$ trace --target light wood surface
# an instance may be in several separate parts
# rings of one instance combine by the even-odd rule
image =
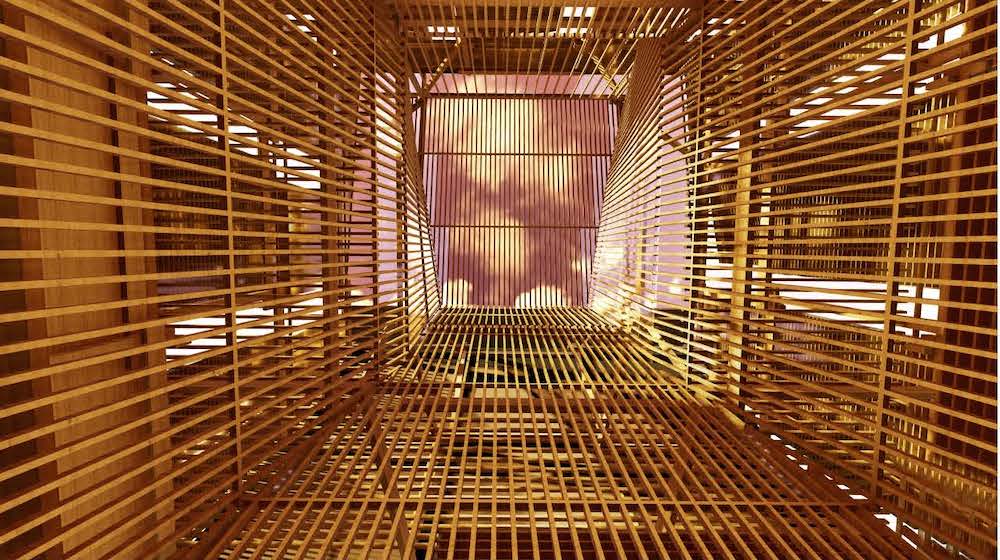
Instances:
[[[997,549],[996,266],[996,2],[983,0],[596,1],[560,3],[531,0],[0,0],[0,557],[57,559],[352,558],[995,558]],[[515,302],[533,268],[518,231],[535,227],[564,293],[540,291],[520,306],[475,305],[456,297],[450,279],[471,276],[445,254],[448,243],[483,249],[481,274],[501,279],[483,303]],[[467,212],[482,188],[507,197],[539,196],[555,185],[561,198],[512,222],[502,203]],[[572,274],[557,268],[566,255],[581,261]],[[446,159],[472,175],[443,174]]]

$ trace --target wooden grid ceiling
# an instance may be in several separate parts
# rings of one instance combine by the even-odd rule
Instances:
[[[422,559],[995,558],[997,553],[997,2],[990,0],[578,0],[0,0],[0,559]],[[580,269],[560,274],[577,292],[514,309],[456,299],[440,274],[446,229],[524,227],[581,230]],[[522,270],[545,270],[554,233],[532,255],[519,243],[468,242],[465,246],[505,248],[455,267],[506,266],[504,299],[519,296]],[[465,214],[477,201],[498,206]],[[528,212],[516,225],[506,211]]]
[[[636,43],[641,40],[665,36],[685,21],[692,8],[700,7],[701,1],[683,0],[610,0],[566,3],[531,0],[393,0],[405,41],[407,56],[419,79],[414,91],[420,94],[520,94],[537,92],[538,86],[509,86],[504,82],[518,77],[561,76],[560,84],[543,92],[587,96],[621,96],[625,92]]]

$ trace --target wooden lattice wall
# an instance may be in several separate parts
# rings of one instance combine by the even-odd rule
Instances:
[[[234,511],[233,500],[264,464],[293,460],[314,434],[329,428],[323,419],[369,396],[378,366],[396,362],[439,304],[418,162],[414,142],[402,43],[384,10],[368,3],[170,0],[30,1],[2,2],[2,193],[2,398],[3,443],[1,557],[159,557],[200,542],[203,527],[224,525]]]
[[[565,4],[536,0],[0,0],[0,558],[430,558],[996,557],[996,68],[995,0],[591,0]],[[471,97],[495,107],[510,99],[596,108],[607,130],[585,118],[553,118],[546,137],[593,136],[595,149],[557,157],[607,159],[606,133],[617,129],[606,177],[571,186],[602,205],[584,221],[565,208],[532,224],[597,232],[592,275],[571,275],[581,294],[545,304],[591,303],[589,308],[444,308],[433,226],[509,224],[433,222],[423,181],[440,179],[427,164],[450,148],[427,149],[416,134],[431,108]],[[542,143],[518,153],[517,173],[545,170]],[[488,184],[504,155],[491,143],[482,154]],[[437,139],[468,133],[461,126],[438,124]],[[480,131],[484,143],[510,132],[499,126]],[[510,263],[507,247],[497,244],[492,263]]]
[[[996,549],[996,55],[996,6],[994,2],[917,0],[852,2],[709,2],[682,34],[641,46],[636,58],[603,208],[593,283],[596,308],[615,315],[664,364],[681,363],[683,381],[701,393],[719,397],[753,428],[772,433],[836,473],[839,483],[898,516],[900,533],[927,549],[992,557]]]

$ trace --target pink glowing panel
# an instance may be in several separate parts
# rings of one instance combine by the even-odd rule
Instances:
[[[562,75],[492,74],[456,74],[445,72],[434,81],[429,93],[433,95],[453,94],[470,95],[502,95],[506,96],[527,95],[562,95],[597,96],[609,94],[616,84],[624,79],[624,75],[614,75],[614,83],[609,83],[603,76],[591,74],[573,75],[566,74]],[[421,79],[418,74],[417,81]]]
[[[591,269],[602,194],[609,163],[616,118],[614,107],[605,100],[554,98],[499,99],[476,97],[430,98],[425,107],[424,172],[444,305],[528,307],[587,304],[588,296],[587,279]]]

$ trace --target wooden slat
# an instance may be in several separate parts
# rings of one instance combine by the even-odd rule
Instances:
[[[409,363],[391,372],[371,408],[344,418],[332,435],[277,492],[263,484],[247,489],[243,499],[260,507],[256,520],[234,538],[222,558],[366,554],[383,558],[395,554],[469,558],[622,557],[661,558],[679,554],[713,558],[730,552],[771,557],[778,551],[799,557],[902,557],[914,553],[902,541],[868,542],[872,534],[889,535],[863,504],[839,492],[829,480],[788,460],[782,444],[740,431],[714,405],[691,397],[667,372],[658,372],[623,331],[584,308],[525,310],[471,308],[445,310],[434,318],[428,335]],[[400,551],[398,527],[407,526],[408,540]],[[826,542],[828,531],[839,536]]]
[[[592,290],[596,309],[616,317],[647,345],[649,356],[666,364],[685,363],[684,382],[732,409],[747,424],[774,435],[831,469],[839,483],[897,517],[897,531],[930,552],[990,557],[996,555],[996,41],[995,3],[938,1],[858,2],[719,2],[708,2],[684,34],[639,46],[603,206]]]
[[[988,0],[763,0],[546,2],[539,0],[3,0],[0,14],[0,557],[53,559],[474,558],[992,558],[996,556],[996,2]]]
[[[4,557],[163,557],[185,554],[222,527],[213,521],[233,510],[233,498],[261,464],[309,445],[307,437],[333,409],[365,400],[362,381],[405,356],[406,340],[418,335],[439,302],[433,268],[411,110],[400,83],[408,73],[398,34],[370,4],[314,5],[299,2],[82,0],[78,3],[9,1],[3,5],[5,136],[4,221],[20,237],[4,238],[3,318],[4,456],[1,545]],[[412,259],[413,249],[424,247],[426,258]]]

